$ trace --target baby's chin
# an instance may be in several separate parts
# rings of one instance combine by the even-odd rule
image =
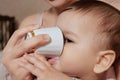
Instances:
[[[67,71],[61,68],[60,59],[60,57],[52,57],[54,58],[50,58],[48,61],[53,67],[54,68],[59,71],[64,73],[68,75],[69,76],[74,77],[76,76],[72,73],[69,73],[69,71]]]
[[[61,71],[60,66],[60,57],[53,57],[49,59],[48,62],[56,69],[60,71]]]

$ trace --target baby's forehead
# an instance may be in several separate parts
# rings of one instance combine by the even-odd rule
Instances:
[[[92,25],[97,26],[99,25],[96,25],[100,23],[100,19],[99,16],[95,15],[94,15],[91,13],[86,13],[78,11],[70,10],[68,10],[63,12],[59,15],[57,23],[62,22],[64,22],[64,25],[66,22],[66,24],[70,23],[68,24],[74,23],[72,24],[77,23],[75,24],[79,23],[78,24],[80,23],[86,25],[91,23],[91,26],[94,26]],[[90,26],[90,25],[89,24],[89,26]]]
[[[82,32],[84,31],[92,33],[90,32],[93,31],[96,33],[98,25],[97,21],[98,23],[97,19],[98,21],[98,19],[94,17],[92,16],[94,15],[82,13],[80,12],[76,12],[71,10],[67,10],[69,11],[66,11],[61,14],[60,15],[58,19],[57,24],[63,31],[69,31],[70,30],[74,32],[74,30],[79,32],[83,31]]]
[[[93,11],[89,12],[80,10],[74,10],[70,9],[72,10],[67,10],[62,12],[59,16],[58,18],[64,17],[64,19],[67,18],[72,18],[70,19],[68,20],[72,20],[73,17],[74,18],[85,19],[90,18],[95,20],[97,17],[97,20],[99,16],[102,16],[96,13],[98,12]],[[86,19],[86,21],[87,21],[87,20]]]

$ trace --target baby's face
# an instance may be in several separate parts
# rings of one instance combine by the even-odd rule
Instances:
[[[92,16],[88,14],[85,15],[71,11],[64,11],[59,17],[57,22],[57,26],[59,26],[62,30],[66,39],[65,42],[65,44],[63,52],[60,58],[58,60],[58,58],[52,63],[55,68],[66,73],[70,75],[75,75],[84,73],[88,72],[87,73],[94,71],[92,69],[97,58],[96,59],[96,55],[97,51],[98,51],[96,46],[97,40],[95,40],[96,32],[97,34],[96,25],[98,25],[94,22],[95,20],[96,19]]]

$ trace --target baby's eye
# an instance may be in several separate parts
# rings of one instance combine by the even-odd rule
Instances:
[[[69,43],[73,42],[73,41],[67,38],[65,39],[65,43]]]

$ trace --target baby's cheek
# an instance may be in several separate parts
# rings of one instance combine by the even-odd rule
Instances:
[[[61,56],[60,58],[56,63],[55,65],[54,63],[54,67],[58,70],[63,72],[69,75],[74,75],[81,74],[81,75],[86,72],[93,70],[92,69],[90,66],[90,64],[86,63],[90,61],[86,61],[82,59],[79,59],[83,57],[76,57],[76,59],[72,58],[71,59],[69,55],[69,57]],[[89,67],[88,68],[88,66],[89,66]]]
[[[58,60],[56,64],[54,64],[54,67],[58,70],[59,70],[68,74],[71,74],[72,71],[72,73],[78,71],[75,67],[76,67],[76,63],[72,63],[70,59],[64,58],[66,59],[60,58],[59,62]]]

